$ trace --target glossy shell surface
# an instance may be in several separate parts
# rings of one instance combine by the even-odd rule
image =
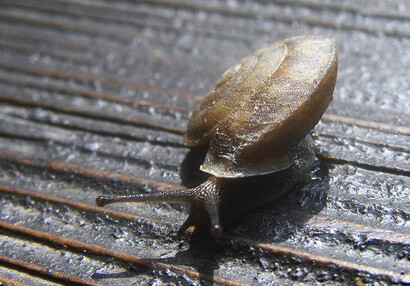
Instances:
[[[293,159],[289,157],[289,149],[296,144],[317,124],[332,98],[337,72],[337,51],[335,42],[332,38],[317,36],[299,36],[275,43],[251,54],[225,72],[192,114],[183,141],[188,147],[209,144],[209,149],[201,170],[217,177],[235,178],[266,174],[285,169],[291,165]]]

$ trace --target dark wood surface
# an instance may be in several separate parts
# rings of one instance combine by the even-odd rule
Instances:
[[[406,1],[328,1],[322,0],[260,1],[122,1],[0,0],[0,284],[33,285],[192,285],[318,284],[410,284],[410,139],[410,3]],[[182,143],[182,136],[191,111],[223,71],[251,52],[275,41],[301,34],[321,34],[335,36],[339,51],[339,74],[333,102],[314,132],[318,153],[317,166],[304,186],[294,190],[279,202],[251,213],[240,221],[218,241],[202,236],[178,238],[175,233],[187,216],[187,208],[176,204],[125,204],[99,208],[94,205],[95,197],[104,194],[121,194],[169,188],[193,182],[183,181],[182,167],[189,151]]]

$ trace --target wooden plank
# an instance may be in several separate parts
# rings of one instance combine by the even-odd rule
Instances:
[[[410,194],[410,173],[409,58],[402,52],[410,49],[410,6],[398,1],[361,1],[337,3],[319,0],[230,2],[176,1],[73,1],[47,0],[40,3],[24,0],[1,0],[0,27],[0,227],[0,280],[4,283],[64,282],[101,283],[105,285],[154,284],[219,284],[228,285],[316,283],[324,282],[345,284],[410,283],[410,214],[408,210]],[[302,187],[295,189],[280,201],[246,216],[220,240],[215,241],[206,237],[178,238],[175,232],[187,217],[187,208],[176,204],[122,204],[103,209],[94,205],[95,197],[102,194],[120,194],[167,189],[194,182],[187,181],[183,168],[190,150],[182,145],[182,136],[190,113],[223,71],[249,53],[271,42],[298,34],[326,34],[336,37],[339,50],[339,74],[333,102],[314,132],[318,153],[318,161],[309,181]]]

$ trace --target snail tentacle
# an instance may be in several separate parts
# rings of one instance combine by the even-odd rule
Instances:
[[[100,196],[96,198],[96,204],[101,207],[110,204],[114,203],[127,202],[172,202],[185,203],[190,204],[193,193],[192,189],[177,189],[175,190],[159,191],[150,193],[140,194],[127,195],[117,196]]]

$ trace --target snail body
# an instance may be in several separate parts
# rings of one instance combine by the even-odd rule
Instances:
[[[239,216],[250,209],[270,202],[281,196],[301,180],[306,172],[310,170],[315,157],[314,145],[309,133],[318,122],[331,100],[336,81],[337,71],[337,54],[336,43],[332,38],[316,36],[299,36],[275,43],[251,54],[225,72],[195,110],[190,118],[183,141],[186,146],[209,146],[204,162],[201,166],[201,170],[212,175],[208,180],[195,188],[115,197],[97,197],[97,205],[102,206],[113,202],[128,201],[167,201],[187,203],[191,205],[190,215],[179,231],[183,233],[189,226],[210,227],[212,236],[219,237],[223,234],[222,226],[228,225]],[[268,176],[272,183],[270,189],[261,191],[255,187],[255,183],[251,183],[249,189],[243,188],[249,177],[264,177]]]

